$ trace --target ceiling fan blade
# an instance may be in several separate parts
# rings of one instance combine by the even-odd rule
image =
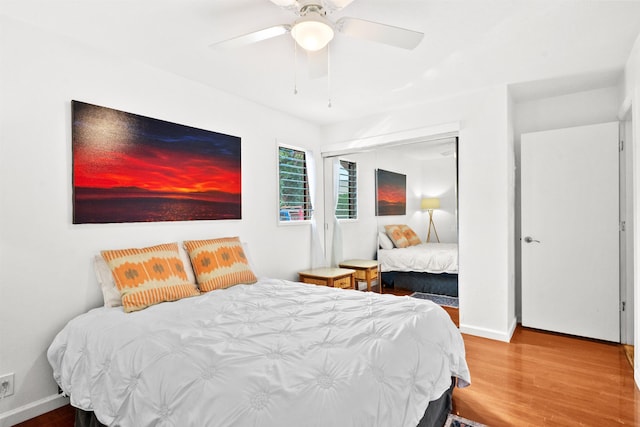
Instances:
[[[295,10],[295,11],[299,10],[299,5],[297,1],[295,0],[269,0],[273,3],[283,8],[288,9]]]
[[[332,12],[345,8],[355,0],[324,0],[325,7]]]
[[[209,47],[214,47],[235,48],[258,42],[285,34],[291,30],[291,26],[286,24],[274,26],[225,40],[211,44]]]
[[[318,78],[325,77],[328,73],[328,47],[326,47],[317,51],[307,51],[308,66],[309,72],[309,77],[313,79]]]
[[[342,17],[336,23],[336,28],[341,32],[349,36],[370,40],[409,50],[414,49],[420,42],[423,38],[423,33],[403,28],[388,25],[349,17]]]

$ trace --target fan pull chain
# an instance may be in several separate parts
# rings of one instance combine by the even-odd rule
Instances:
[[[294,45],[294,89],[293,91],[294,95],[298,95],[297,84],[297,43],[294,39],[293,41]]]
[[[331,97],[331,54],[330,56],[331,50],[329,45],[327,45],[327,90],[328,104],[328,108],[332,108]]]

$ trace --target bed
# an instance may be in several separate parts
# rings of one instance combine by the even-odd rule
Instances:
[[[162,303],[127,314],[121,307],[100,307],[72,319],[55,337],[47,354],[56,381],[75,407],[94,418],[94,425],[136,426],[391,426],[442,426],[450,409],[453,384],[463,388],[471,382],[461,335],[445,311],[429,301],[414,298],[338,289],[274,279],[261,279],[251,285],[241,284],[176,301]]]
[[[454,243],[423,243],[402,248],[379,249],[378,258],[383,282],[388,285],[424,293],[440,294],[454,297],[458,297],[458,245]]]

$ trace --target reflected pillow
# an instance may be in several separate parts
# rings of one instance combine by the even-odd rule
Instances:
[[[404,248],[409,246],[409,242],[402,232],[401,225],[385,225],[385,229],[388,236],[393,243],[395,247],[400,248]]]
[[[418,245],[422,243],[420,239],[414,231],[407,225],[400,225],[400,229],[402,233],[407,240],[410,247],[411,246]]]
[[[387,235],[387,234],[383,232],[379,232],[378,235],[378,240],[380,248],[385,249],[391,249],[395,248],[393,243]]]

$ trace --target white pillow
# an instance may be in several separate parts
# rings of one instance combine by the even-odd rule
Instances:
[[[394,244],[385,232],[380,231],[378,235],[378,239],[379,245],[382,249],[392,249],[394,248]]]
[[[116,286],[110,269],[108,265],[101,255],[96,255],[94,258],[94,270],[97,280],[102,292],[105,307],[117,307],[122,305],[120,293]]]
[[[178,248],[181,260],[182,260],[189,283],[196,284],[196,280],[194,271],[191,262],[189,255],[185,249],[184,250],[183,244],[178,244]]]
[[[118,289],[113,278],[111,271],[107,263],[102,256],[98,254],[94,258],[94,271],[99,285],[103,294],[104,306],[107,307],[117,307],[122,306],[120,291]],[[189,256],[184,248],[180,245],[178,245],[179,254],[184,266],[188,281],[195,285],[195,275],[192,268]]]
[[[244,253],[247,260],[250,268],[256,277],[260,277],[259,276],[255,267],[255,265],[249,251],[248,243],[245,242],[241,242]]]

